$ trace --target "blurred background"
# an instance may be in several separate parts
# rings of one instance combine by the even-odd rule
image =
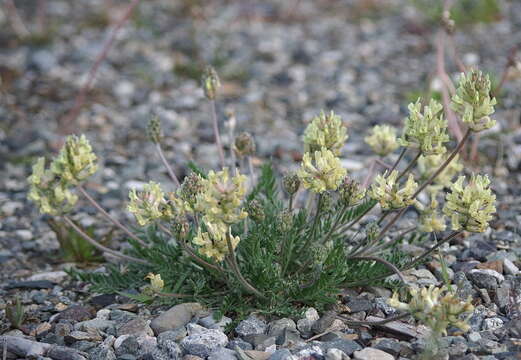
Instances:
[[[26,198],[26,180],[35,157],[54,153],[67,133],[85,133],[93,144],[103,166],[87,186],[90,192],[115,214],[126,219],[124,208],[128,190],[152,180],[168,183],[168,177],[144,133],[149,118],[156,115],[162,120],[165,153],[179,175],[187,174],[185,164],[191,159],[207,169],[217,164],[209,107],[199,84],[204,66],[213,64],[222,80],[217,106],[224,142],[228,145],[227,115],[234,111],[238,131],[251,131],[257,142],[256,166],[272,157],[281,171],[296,167],[301,156],[301,136],[304,126],[322,109],[336,111],[348,125],[350,137],[344,152],[344,165],[355,175],[363,178],[371,153],[363,138],[371,125],[386,123],[399,127],[407,113],[407,104],[419,97],[441,99],[443,86],[439,69],[440,50],[446,72],[454,82],[462,68],[477,67],[489,73],[498,92],[497,126],[482,136],[477,146],[477,155],[468,162],[468,167],[479,166],[499,179],[493,183],[499,196],[516,198],[520,192],[519,184],[521,155],[521,82],[517,48],[521,41],[521,1],[515,0],[347,0],[266,0],[262,1],[188,0],[127,1],[1,0],[0,19],[0,264],[19,275],[33,267],[44,268],[55,260],[59,237],[46,218],[41,218]],[[86,228],[97,223],[94,208],[83,205],[77,218]],[[451,7],[451,22],[443,21],[443,6]],[[106,234],[108,229],[95,227],[94,231]]]

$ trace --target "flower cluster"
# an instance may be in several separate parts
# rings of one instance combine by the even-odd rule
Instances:
[[[45,213],[53,215],[59,215],[70,211],[77,201],[77,197],[70,189],[83,181],[96,172],[97,168],[96,157],[88,141],[84,135],[80,137],[73,135],[68,137],[58,156],[51,162],[50,167],[46,169],[44,157],[39,158],[33,166],[31,176],[27,179],[30,185],[30,189],[28,197],[38,205],[41,213]]]
[[[305,152],[313,152],[318,151],[324,148],[331,151],[335,156],[339,155],[344,144],[348,137],[347,133],[347,129],[343,124],[341,118],[333,113],[332,111],[328,114],[322,111],[318,116],[314,117],[306,129],[303,137],[305,148]]]
[[[203,255],[207,257],[212,258],[220,262],[224,260],[225,256],[229,253],[228,248],[228,240],[231,244],[232,248],[234,250],[240,241],[239,236],[231,236],[230,227],[222,223],[213,223],[206,221],[205,224],[206,231],[202,231],[200,226],[197,235],[193,238],[192,242],[199,247],[198,251]]]
[[[143,290],[143,293],[150,295],[155,295],[162,292],[162,291],[164,287],[164,282],[162,279],[160,274],[158,274],[148,273],[145,279],[149,279],[150,280],[150,284],[146,286]]]
[[[202,79],[202,85],[205,95],[209,100],[213,100],[216,98],[217,92],[221,85],[218,75],[214,68],[209,65],[205,70]]]
[[[400,188],[397,180],[399,174],[397,170],[393,170],[388,176],[382,175],[377,176],[369,191],[369,196],[380,203],[383,210],[388,210],[399,209],[413,204],[416,202],[412,197],[419,185],[414,180],[414,176],[410,174],[404,186]]]
[[[480,70],[472,70],[470,73],[461,75],[458,87],[452,98],[452,107],[461,117],[464,122],[474,131],[478,132],[490,128],[496,124],[495,120],[491,119],[490,115],[494,113],[494,106],[498,102],[490,95],[491,89],[491,83],[488,75],[484,75]]]
[[[163,192],[159,184],[152,181],[144,186],[143,191],[138,192],[136,189],[132,189],[129,193],[129,197],[130,201],[127,210],[134,214],[139,225],[144,226],[162,218],[169,218],[172,214],[172,208],[167,201]]]
[[[459,161],[459,155],[456,155],[444,170],[434,179],[433,184],[427,188],[431,192],[436,192],[440,190],[444,187],[450,186],[452,179],[463,170],[463,166]],[[444,163],[447,157],[444,153],[439,155],[420,156],[418,160],[418,169],[422,179],[426,180]]]
[[[493,214],[496,210],[495,205],[495,196],[489,187],[490,181],[487,176],[476,175],[472,175],[469,183],[464,185],[465,176],[460,176],[456,182],[451,185],[451,192],[446,195],[446,201],[442,212],[451,218],[453,230],[464,230],[472,232],[484,232],[488,227],[489,223],[493,218]]]
[[[32,174],[28,179],[30,187],[28,198],[37,204],[42,214],[58,215],[62,213],[70,211],[77,201],[77,196],[71,192],[65,184],[49,169],[45,169],[45,159],[41,156],[33,166],[32,170]]]
[[[146,131],[147,135],[147,136],[151,142],[155,144],[159,144],[160,143],[163,136],[161,128],[160,119],[156,116],[150,119],[147,125]]]
[[[88,141],[83,134],[79,138],[73,134],[72,136],[67,137],[65,144],[58,155],[51,164],[51,170],[65,182],[72,185],[76,185],[85,180],[97,171],[96,155],[92,151],[92,149]]]
[[[341,165],[340,160],[336,157],[332,151],[323,147],[320,151],[316,151],[312,154],[308,152],[304,154],[301,166],[298,172],[298,175],[302,183],[305,188],[317,193],[321,193],[328,190],[336,190],[341,183],[347,172]]]
[[[459,300],[455,294],[448,292],[445,287],[439,288],[432,285],[427,288],[422,288],[421,290],[413,289],[409,289],[411,299],[407,303],[399,301],[398,293],[396,291],[388,301],[388,304],[400,310],[409,311],[414,318],[422,322],[431,328],[436,335],[442,334],[446,335],[448,326],[455,326],[465,332],[471,328],[467,322],[469,319],[461,319],[461,315],[465,313],[471,312],[474,308],[470,301],[470,299],[464,302]]]
[[[371,148],[375,153],[381,156],[385,156],[393,152],[400,146],[398,142],[396,132],[396,128],[388,125],[375,125],[371,130],[371,134],[365,137],[365,141]]]
[[[253,138],[251,134],[247,132],[240,133],[235,139],[234,146],[233,148],[236,154],[240,157],[250,156],[254,154],[256,150],[256,146]]]
[[[419,230],[423,232],[433,232],[442,231],[446,230],[445,217],[441,215],[438,208],[439,204],[436,198],[436,193],[431,193],[431,202],[427,207],[419,206],[420,213],[419,226]]]
[[[422,105],[419,99],[416,103],[412,103],[408,105],[409,112],[409,116],[405,121],[405,127],[403,135],[399,140],[400,145],[407,147],[415,147],[419,148],[423,155],[443,154],[447,151],[443,144],[449,140],[447,132],[447,122],[443,115],[443,106],[435,100],[431,99],[430,103],[423,108],[423,114],[421,110]]]

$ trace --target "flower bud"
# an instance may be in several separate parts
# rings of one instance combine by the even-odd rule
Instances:
[[[265,216],[264,210],[261,203],[257,200],[255,199],[251,201],[250,201],[246,208],[246,210],[250,218],[256,222],[261,222],[264,220]]]
[[[159,118],[156,116],[150,119],[147,125],[147,130],[146,128],[147,135],[149,139],[152,143],[157,144],[161,142],[162,136],[161,124]]]
[[[244,132],[235,137],[234,150],[239,157],[251,156],[255,153],[256,147],[254,140],[251,134],[247,133],[248,132]]]
[[[279,213],[279,230],[282,232],[286,232],[290,230],[293,225],[293,215],[291,211],[287,209],[285,209]]]
[[[353,206],[358,204],[364,198],[366,193],[366,189],[362,187],[359,183],[353,180],[348,176],[346,176],[343,181],[338,190],[339,191],[340,199],[341,203],[346,206]]]
[[[193,208],[197,200],[197,196],[204,191],[205,187],[202,179],[197,173],[191,173],[187,176],[186,176],[179,190],[178,195],[181,199],[186,202],[189,206]]]
[[[209,65],[205,70],[202,79],[202,85],[207,99],[212,100],[216,99],[217,91],[221,85],[218,75],[214,68]]]
[[[289,173],[283,176],[282,183],[283,189],[290,195],[294,195],[298,190],[300,186],[300,180],[297,174],[295,173]]]

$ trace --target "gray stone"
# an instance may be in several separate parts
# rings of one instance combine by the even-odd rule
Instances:
[[[117,359],[115,354],[112,348],[107,347],[103,345],[102,345],[95,348],[90,351],[90,360],[115,360]]]
[[[503,320],[497,317],[493,317],[495,318],[490,318],[484,319],[482,326],[482,330],[488,330],[493,331],[502,327],[503,327],[504,323]]]
[[[208,329],[202,328],[206,330],[196,333],[192,334],[184,338],[181,342],[181,346],[184,351],[189,354],[199,356],[204,358],[210,355],[214,351],[220,347],[224,347],[228,344],[228,339],[226,335],[218,330],[212,329]]]
[[[466,275],[462,272],[457,272],[454,276],[454,282],[457,287],[456,292],[459,298],[465,301],[469,298],[471,298],[471,299],[476,295],[476,291],[473,286],[471,282],[467,279]]]
[[[185,303],[176,305],[167,311],[163,313],[154,319],[152,321],[150,325],[156,335],[169,330],[174,330],[185,326],[196,316],[207,316],[208,314],[199,303]]]
[[[139,317],[132,320],[120,326],[117,330],[117,335],[119,336],[127,334],[132,335],[146,335],[151,336],[155,335],[149,325],[149,321],[145,320]]]
[[[204,317],[200,319],[198,323],[203,326],[209,329],[217,329],[223,331],[225,330],[226,326],[230,324],[232,321],[232,319],[225,316],[221,317],[218,321],[214,319],[213,314],[209,314],[211,315]]]
[[[350,359],[348,355],[347,355],[342,351],[338,349],[334,348],[330,348],[332,349],[328,349],[325,358],[327,360],[346,360]]]
[[[388,316],[396,314],[397,310],[391,306],[387,304],[387,300],[384,298],[378,297],[380,298],[375,298],[374,303],[375,307],[384,313],[384,314]]]
[[[317,321],[320,317],[316,309],[312,308],[308,308],[305,312],[305,318],[311,321]]]
[[[256,316],[252,315],[246,319],[241,321],[235,329],[238,336],[243,337],[250,335],[255,335],[262,334],[266,333],[267,329],[267,325],[265,321],[261,319]]]
[[[504,281],[504,276],[495,271],[490,269],[473,269],[466,274],[470,281],[474,283],[477,287],[482,288],[489,290],[495,291],[498,286],[498,282]]]
[[[400,353],[401,348],[400,343],[398,340],[390,338],[380,338],[382,339],[377,339],[377,342],[372,344],[372,347],[386,352],[394,356],[398,356]]]
[[[70,344],[79,341],[90,341],[94,342],[101,341],[102,339],[100,335],[96,332],[95,332],[94,332],[72,331],[72,332],[64,337],[64,340],[66,344]]]
[[[327,312],[318,320],[312,325],[312,330],[315,334],[319,334],[324,332],[328,330],[331,326],[333,322],[336,318],[336,313],[332,311],[328,311],[330,312]]]
[[[505,274],[510,275],[517,275],[519,272],[519,268],[510,260],[506,258],[504,259],[503,260],[503,269]]]
[[[277,350],[269,356],[268,360],[285,360],[291,357],[291,352],[287,349],[281,349]]]
[[[358,298],[354,298],[349,300],[346,304],[349,308],[351,313],[354,313],[362,311],[368,312],[368,311],[372,310],[373,306],[372,302],[367,299],[359,297]]]
[[[115,309],[110,311],[109,315],[109,319],[115,321],[118,325],[127,323],[132,320],[138,317],[137,316],[136,314],[118,309]]]
[[[429,270],[425,269],[416,269],[409,272],[409,273],[417,278],[417,281],[416,281],[419,286],[422,286],[437,285],[438,281],[436,278]]]
[[[278,338],[283,335],[286,329],[291,329],[296,330],[296,323],[291,319],[287,318],[283,318],[270,322],[269,326],[268,335]]]
[[[208,360],[235,360],[237,359],[237,355],[236,351],[226,348],[219,348],[211,353],[208,358]]]
[[[137,356],[139,353],[140,345],[136,337],[131,335],[124,335],[117,338],[114,344],[114,348],[116,352],[116,355],[129,354]]]
[[[187,334],[186,328],[183,327],[178,329],[163,332],[157,336],[158,344],[162,345],[163,344],[175,343],[181,340],[188,335]]]
[[[369,347],[362,350],[354,352],[354,359],[359,360],[394,360],[394,356],[390,355],[390,354],[378,349],[377,349]]]
[[[469,318],[468,323],[473,331],[480,331],[487,312],[487,310],[484,306],[480,305],[475,308],[473,313],[471,317]]]
[[[157,338],[158,346],[173,358],[181,357],[182,350],[177,342],[183,338],[179,337],[179,332],[175,331],[167,331],[160,334]],[[185,333],[186,335],[186,330]]]
[[[312,327],[315,322],[314,320],[310,320],[310,319],[305,318],[303,319],[299,319],[297,322],[297,328],[300,332],[301,334],[304,338],[308,338],[312,336],[313,332],[312,331]]]
[[[233,350],[237,350],[235,349],[238,348],[244,350],[252,350],[253,348],[252,344],[249,343],[240,338],[237,338],[230,341],[229,342],[227,347]]]
[[[341,340],[337,340],[330,342],[323,343],[319,345],[323,350],[324,353],[327,353],[328,350],[333,348],[338,349],[342,351],[346,354],[350,356],[356,351],[362,349],[362,347],[356,342],[352,340],[347,339],[343,339]]]
[[[309,345],[303,348],[298,350],[299,351],[294,354],[296,355],[298,359],[307,358],[311,357],[312,358],[322,359],[324,357],[324,353],[327,352],[327,349],[324,349],[323,344],[318,344],[316,345]]]
[[[81,322],[74,325],[74,329],[82,331],[89,332],[101,331],[112,334],[115,333],[115,322],[109,320],[97,319],[98,318]]]

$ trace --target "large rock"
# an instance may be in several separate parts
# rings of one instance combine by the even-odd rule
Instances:
[[[213,329],[206,329],[202,327],[198,332],[192,333],[181,341],[181,347],[186,353],[204,358],[208,357],[213,352],[219,348],[227,346],[228,340],[227,336],[221,331]]]
[[[359,360],[394,360],[394,356],[381,350],[369,347],[359,351],[354,352],[354,359]]]
[[[163,313],[154,319],[152,321],[150,325],[156,335],[169,330],[175,330],[185,326],[196,316],[207,316],[208,312],[204,309],[202,305],[198,303],[185,303],[176,305],[167,311]]]
[[[250,335],[258,335],[266,333],[268,327],[265,321],[257,317],[252,315],[239,323],[235,330],[238,336],[243,337]]]

